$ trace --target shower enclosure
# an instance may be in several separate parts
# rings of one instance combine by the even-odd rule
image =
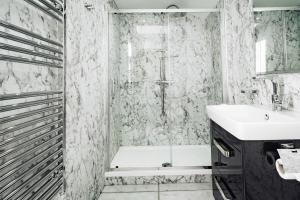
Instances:
[[[213,104],[218,104],[222,102],[222,79],[220,57],[220,16],[218,10],[196,12],[176,10],[159,12],[154,10],[153,12],[139,12],[117,11],[111,12],[109,16],[109,54],[110,115],[110,152],[111,168],[139,168],[182,167],[199,167],[210,166],[210,146],[209,121],[206,114],[206,105]]]

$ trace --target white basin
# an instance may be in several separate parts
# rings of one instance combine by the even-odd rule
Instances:
[[[300,116],[296,112],[286,111],[278,112],[274,112],[264,108],[246,105],[214,105],[212,106],[207,106],[207,111],[209,118],[214,121],[237,138],[241,140],[281,140],[296,139],[300,139]]]

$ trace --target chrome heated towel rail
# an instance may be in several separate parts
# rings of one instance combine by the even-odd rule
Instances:
[[[64,186],[64,167],[63,156],[65,144],[64,133],[64,91],[40,91],[38,92],[28,92],[16,94],[8,94],[0,95],[0,200],[51,200]],[[42,67],[58,68],[57,73],[64,74],[64,47],[63,43],[48,37],[42,36],[34,31],[29,30],[6,21],[0,19],[0,61],[12,63],[22,63],[26,66],[38,65]],[[46,15],[54,19],[57,27],[64,27],[64,0],[23,0],[32,9],[36,9]]]
[[[19,199],[50,199],[62,188],[63,184],[63,130],[63,92],[59,91],[50,91],[48,92],[36,92],[16,94],[4,95],[0,95],[0,120],[1,124],[0,129],[0,200]]]

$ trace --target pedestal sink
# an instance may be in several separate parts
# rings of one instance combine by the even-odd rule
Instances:
[[[248,105],[224,105],[217,105],[207,106],[207,112],[210,119],[214,121],[221,126],[226,130],[237,138],[241,140],[290,140],[300,139],[300,116],[298,113],[290,111],[284,111],[276,112],[269,110],[265,108]]]

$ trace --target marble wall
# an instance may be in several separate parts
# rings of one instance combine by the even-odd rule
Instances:
[[[254,50],[255,46],[254,39],[254,30],[253,26],[254,22],[252,0],[220,0],[221,16],[221,22],[222,58],[224,92],[224,102],[234,104],[248,104],[253,103],[253,96],[251,99],[249,93],[253,88],[253,83],[251,78],[255,76],[255,57]],[[245,93],[241,93],[241,89],[247,92]]]
[[[254,104],[258,105],[271,106],[272,85],[270,79],[280,83],[283,96],[283,104],[286,109],[300,111],[300,74],[286,74],[262,76],[256,77],[255,66],[255,46],[254,27],[253,0],[222,0],[219,5],[221,9],[221,18],[223,23],[221,23],[222,47],[223,82],[224,86],[224,99],[226,103],[235,104]],[[258,94],[251,94],[251,90],[258,90]],[[245,93],[241,93],[241,89],[245,91]]]
[[[89,10],[84,6],[86,0],[66,0],[66,51],[66,110],[66,199],[73,200],[78,200],[97,199],[102,191],[104,184],[104,174],[108,159],[108,147],[107,143],[108,133],[108,100],[108,30],[108,5],[106,0],[91,0],[86,3],[93,5],[93,9]]]
[[[51,90],[62,90],[63,80],[63,71],[60,69],[44,66],[0,61],[0,94],[6,94],[24,92],[29,92]],[[42,36],[63,43],[62,25],[58,22],[24,1],[14,0],[2,0],[0,8],[0,19],[38,34]],[[31,46],[15,42],[0,37],[0,42],[3,43],[34,50],[46,53],[48,52],[45,51],[31,47]],[[0,31],[2,31],[44,44],[51,46],[56,47],[47,43],[10,30],[0,26]],[[33,58],[33,56],[29,56],[24,54],[11,52],[6,50],[0,50],[0,54],[15,56],[26,58]],[[43,61],[47,59],[39,59]]]
[[[120,14],[120,60],[119,65],[114,65],[116,71],[120,71],[119,84],[119,103],[120,123],[121,145],[167,145],[171,143],[179,145],[202,144],[209,144],[209,132],[208,121],[204,107],[209,104],[217,104],[222,102],[222,92],[220,54],[220,42],[219,15],[206,13],[190,13],[182,15],[183,14]]]

